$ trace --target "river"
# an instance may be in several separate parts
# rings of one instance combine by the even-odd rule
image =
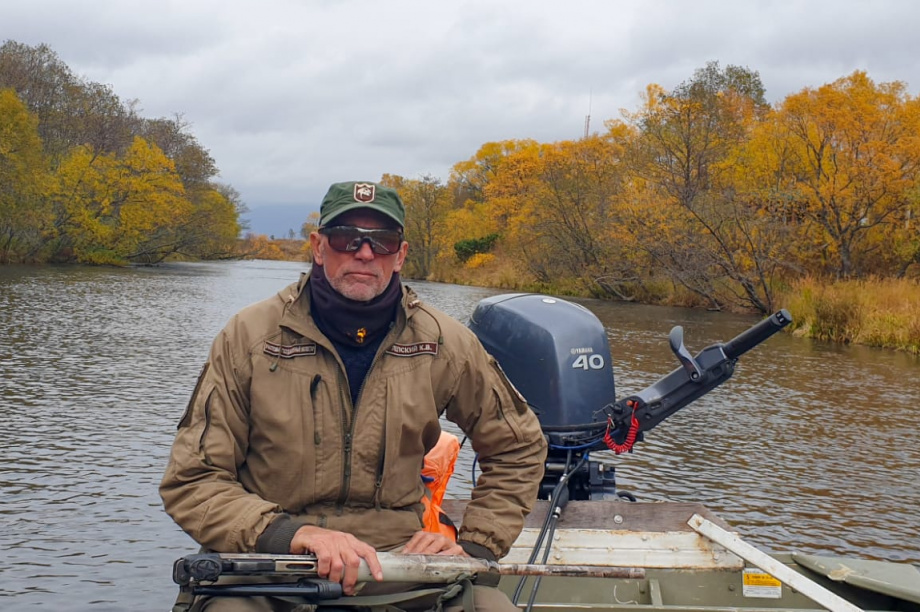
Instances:
[[[170,577],[172,561],[196,548],[163,511],[156,491],[177,423],[214,336],[235,311],[295,281],[304,263],[252,261],[176,264],[148,268],[0,267],[0,552],[0,608],[4,610],[168,610],[176,593]],[[745,539],[768,552],[792,549],[920,563],[920,408],[920,360],[907,355],[861,347],[827,345],[781,333],[742,358],[732,380],[651,431],[634,453],[616,458],[618,485],[643,500],[700,501],[721,515]],[[714,342],[727,340],[757,321],[755,317],[577,299],[595,313],[607,328],[620,397],[643,388],[678,365],[667,347],[670,327],[682,324],[692,354]],[[426,301],[465,321],[479,300],[501,291],[445,284],[409,282]],[[448,494],[464,496],[471,486],[472,459],[465,450]]]

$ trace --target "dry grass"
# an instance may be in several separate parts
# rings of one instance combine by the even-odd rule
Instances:
[[[281,239],[271,240],[264,235],[251,235],[239,242],[238,247],[243,259],[257,259],[291,261],[312,261],[312,254],[309,241]]]
[[[795,283],[779,297],[778,301],[790,311],[796,323],[795,334],[829,341],[860,344],[903,350],[920,355],[920,282],[906,279],[846,281],[824,284],[812,279],[804,279]]]

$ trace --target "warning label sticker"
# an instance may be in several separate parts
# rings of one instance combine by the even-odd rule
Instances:
[[[743,575],[743,596],[754,598],[770,598],[777,599],[781,598],[782,592],[782,587],[781,582],[769,574],[757,569],[749,568],[744,570]]]

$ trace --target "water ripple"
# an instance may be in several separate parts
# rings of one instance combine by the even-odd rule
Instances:
[[[157,489],[178,420],[215,334],[235,311],[294,282],[304,266],[281,262],[239,262],[122,269],[63,267],[0,267],[0,454],[0,547],[7,557],[0,567],[0,605],[3,609],[168,610],[176,592],[170,578],[172,561],[197,547],[162,511]],[[619,486],[645,500],[700,501],[723,516],[745,538],[765,549],[847,554],[920,563],[920,542],[916,533],[920,503],[920,438],[916,425],[920,364],[916,358],[857,347],[834,347],[780,335],[741,360],[734,379],[650,432],[634,454],[604,459],[616,464]],[[667,333],[673,325],[683,325],[691,351],[733,336],[754,322],[748,317],[580,300],[600,317],[608,332],[620,396],[637,391],[677,366],[667,347]],[[476,303],[495,290],[420,282],[410,283],[424,299],[464,321]],[[465,447],[448,494],[468,496],[473,475],[472,453]]]

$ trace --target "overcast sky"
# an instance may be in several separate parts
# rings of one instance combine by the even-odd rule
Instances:
[[[592,131],[602,130],[605,119],[620,117],[620,109],[636,110],[645,85],[654,82],[671,89],[709,61],[745,66],[760,73],[771,103],[807,86],[819,86],[862,68],[877,82],[905,80],[914,95],[920,86],[920,1],[764,1],[476,0],[467,2],[388,0],[315,1],[301,0],[0,0],[0,39],[30,44],[47,43],[77,75],[110,85],[123,100],[138,99],[141,114],[148,117],[183,115],[201,144],[210,150],[221,172],[220,180],[235,186],[251,209],[284,203],[315,210],[329,183],[342,180],[377,180],[384,172],[415,178],[428,173],[446,181],[452,164],[470,158],[484,142],[524,138],[550,142],[581,137],[589,111]]]

